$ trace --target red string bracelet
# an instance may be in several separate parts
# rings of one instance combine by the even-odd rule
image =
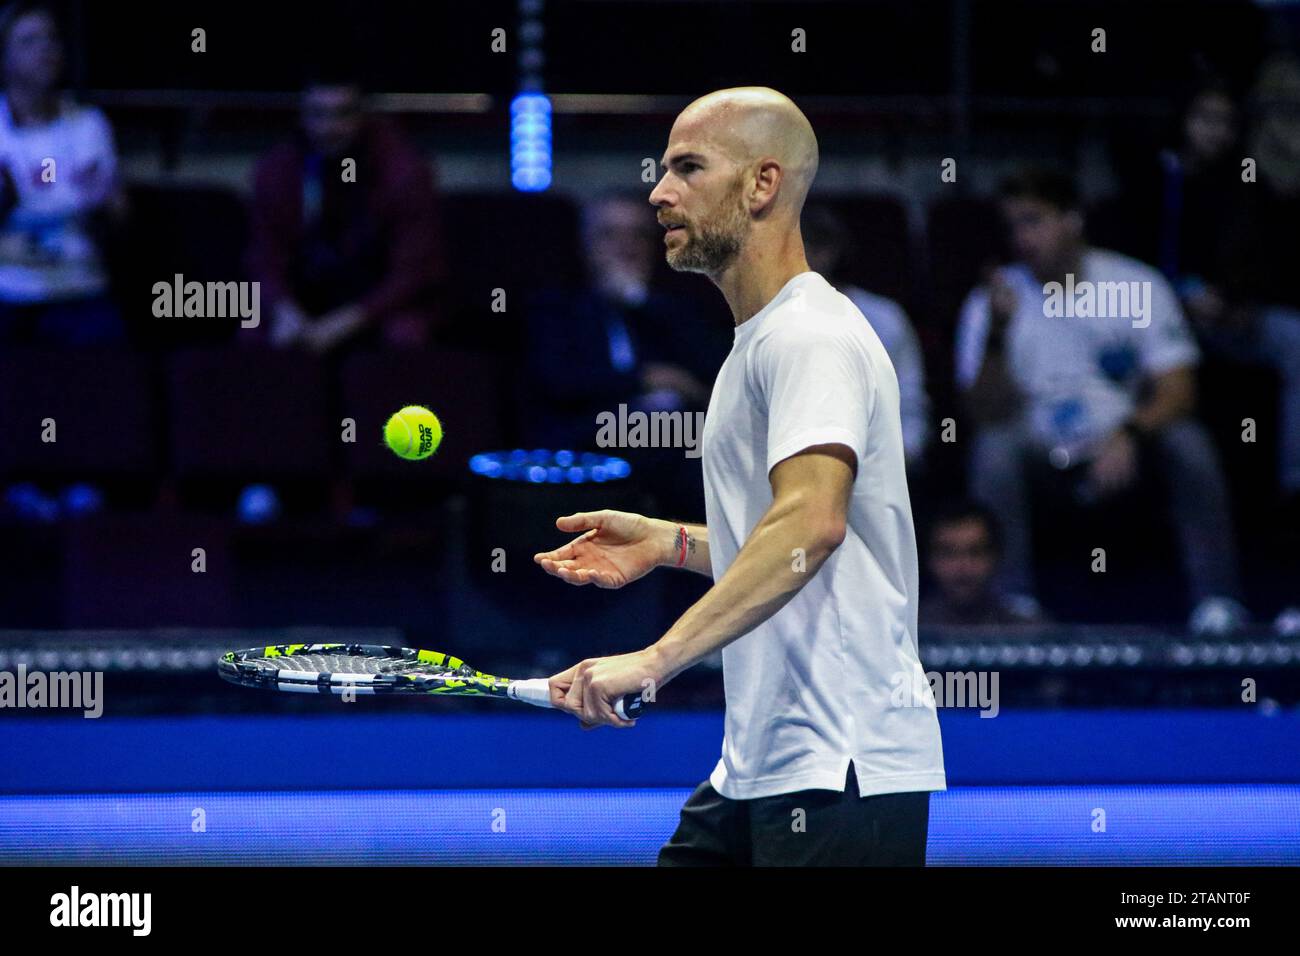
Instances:
[[[680,552],[676,567],[680,568],[685,565],[687,554],[687,548],[688,536],[685,526],[679,526]]]

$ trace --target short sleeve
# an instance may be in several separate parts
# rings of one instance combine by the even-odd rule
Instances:
[[[817,322],[799,323],[786,323],[756,341],[750,369],[756,390],[766,404],[768,418],[766,467],[769,472],[780,462],[812,446],[837,443],[852,449],[859,463],[865,458],[868,426],[873,409],[876,386],[865,342],[852,328]]]
[[[1167,281],[1159,277],[1150,282],[1150,324],[1145,328],[1137,327],[1133,329],[1143,371],[1149,374],[1160,374],[1181,367],[1194,367],[1199,363],[1200,353],[1178,301]]]

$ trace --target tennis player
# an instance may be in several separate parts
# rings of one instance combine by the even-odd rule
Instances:
[[[534,559],[548,572],[571,584],[618,588],[664,565],[710,574],[715,583],[654,645],[635,653],[584,661],[549,679],[553,702],[590,726],[632,727],[611,710],[624,693],[658,693],[679,673],[722,648],[727,713],[721,760],[682,809],[679,827],[659,854],[660,865],[924,865],[930,791],[946,789],[938,720],[917,652],[918,564],[905,467],[897,379],[882,344],[859,310],[806,264],[799,217],[818,165],[818,146],[810,122],[790,99],[769,88],[735,88],[715,92],[693,102],[676,118],[651,201],[665,230],[666,261],[676,270],[704,273],[720,288],[735,318],[734,346],[716,378],[701,441],[707,525],[688,525],[621,512],[600,511],[559,518],[556,527],[579,537]]]

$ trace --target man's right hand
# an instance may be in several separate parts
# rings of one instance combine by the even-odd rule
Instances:
[[[672,559],[676,526],[668,522],[625,512],[604,510],[595,512],[574,514],[557,519],[556,526],[561,531],[580,534],[574,540],[553,551],[536,554],[533,559],[547,572],[573,585],[595,584],[599,587],[611,589],[622,587]]]
[[[992,330],[997,334],[1002,334],[1015,314],[1019,304],[1018,296],[1014,286],[1002,270],[994,270],[989,282],[989,303],[992,321]]]

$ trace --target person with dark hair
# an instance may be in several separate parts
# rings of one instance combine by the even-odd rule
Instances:
[[[927,566],[935,589],[921,601],[919,615],[920,627],[1002,626],[1041,624],[1044,616],[1034,604],[1007,598],[998,591],[995,580],[1002,551],[997,520],[989,510],[971,501],[958,501],[940,508],[929,522]]]
[[[843,221],[831,206],[825,203],[810,206],[804,213],[801,227],[810,268],[823,275],[856,305],[881,340],[897,375],[902,403],[901,410],[904,446],[909,469],[917,466],[922,459],[929,436],[929,402],[925,387],[924,363],[920,342],[906,312],[898,302],[845,281],[841,272],[850,246],[850,237]]]
[[[270,309],[269,339],[272,346],[303,346],[319,354],[334,352],[346,343],[381,342],[397,346],[418,345],[429,340],[437,312],[432,297],[443,268],[438,201],[430,164],[392,123],[367,113],[361,84],[342,73],[320,73],[308,82],[302,96],[301,129],[293,139],[276,147],[259,162],[255,171],[251,218],[250,272],[262,285],[263,303]]]
[[[108,295],[109,283],[98,234],[104,219],[120,219],[126,206],[117,176],[117,162],[111,127],[100,110],[80,105],[60,93],[59,84],[64,62],[63,46],[53,13],[42,3],[17,3],[0,12],[0,59],[3,63],[4,96],[0,98],[0,342],[61,345],[99,345],[123,341],[126,327]]]
[[[1237,561],[1225,479],[1209,433],[1193,416],[1198,350],[1171,286],[1156,270],[1134,259],[1086,244],[1078,196],[1071,178],[1053,170],[1031,167],[1005,180],[1000,201],[1019,262],[994,274],[989,284],[970,293],[962,309],[957,336],[956,368],[959,387],[977,430],[971,453],[972,495],[996,514],[1006,540],[1005,584],[1008,592],[1032,597],[1029,474],[1043,463],[1082,472],[1081,497],[1098,503],[1136,484],[1140,473],[1153,466],[1166,485],[1170,520],[1178,529],[1185,568],[1196,600],[1190,623],[1195,631],[1229,631],[1244,622],[1247,613],[1238,600]]]

